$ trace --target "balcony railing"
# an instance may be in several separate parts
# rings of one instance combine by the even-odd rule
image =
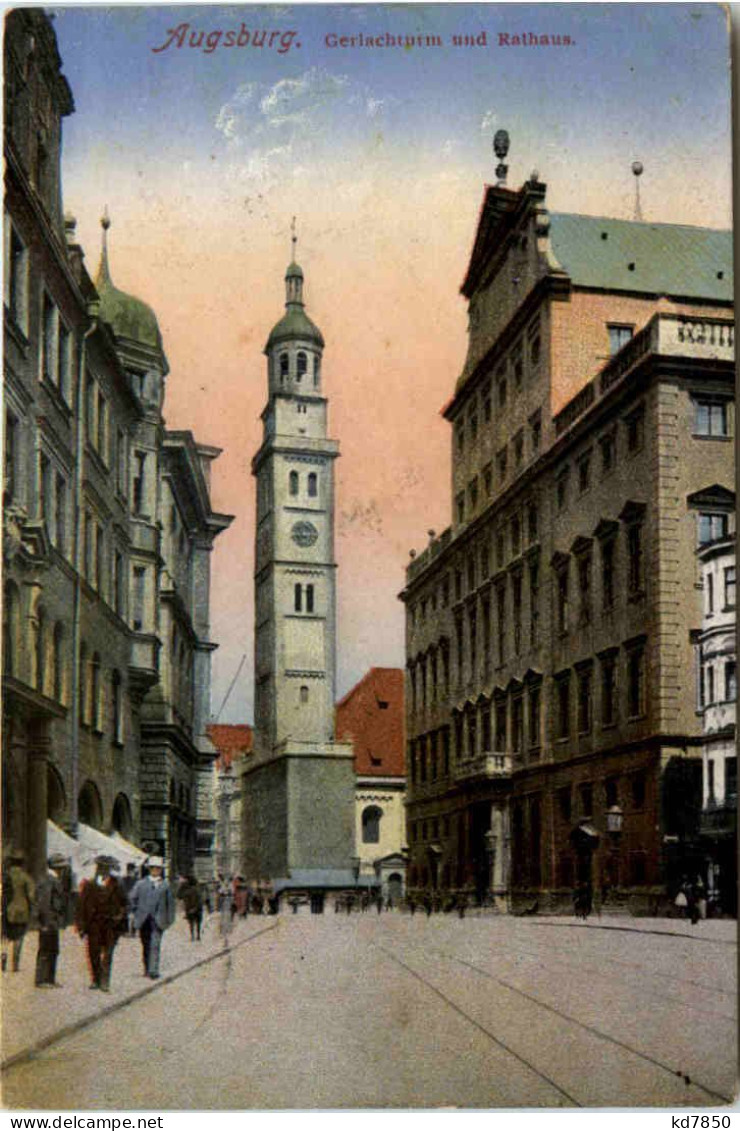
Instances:
[[[454,776],[457,781],[508,779],[512,772],[512,759],[509,754],[487,752],[472,758],[464,759],[456,764],[454,770]]]

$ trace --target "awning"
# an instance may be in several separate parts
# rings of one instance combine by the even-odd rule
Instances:
[[[95,874],[96,866],[95,861],[97,856],[103,854],[111,856],[117,860],[122,871],[130,862],[138,867],[147,859],[147,854],[136,846],[127,841],[117,833],[108,836],[82,822],[78,823],[78,838],[71,837],[50,820],[47,820],[47,856],[57,852],[70,860],[73,874],[79,878],[90,878]]]

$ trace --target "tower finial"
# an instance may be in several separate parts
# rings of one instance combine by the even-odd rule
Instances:
[[[100,221],[102,230],[102,247],[100,264],[96,279],[96,285],[111,283],[108,259],[108,251],[107,234],[112,222],[109,213],[107,203]]]
[[[296,226],[296,217],[292,216],[291,229],[292,257],[291,262],[295,264],[296,258],[295,259],[297,241]]]
[[[631,169],[635,179],[635,202],[633,219],[638,222],[642,222],[643,218],[641,206],[639,179],[645,169],[641,161],[637,160],[632,163]]]
[[[505,186],[508,172],[508,166],[504,162],[509,150],[510,140],[508,132],[504,129],[500,129],[494,134],[493,145],[494,152],[499,162],[496,168],[497,186]]]

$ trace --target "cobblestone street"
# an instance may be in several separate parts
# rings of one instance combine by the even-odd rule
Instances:
[[[732,1100],[736,1076],[736,923],[729,921],[702,922],[694,928],[680,920],[601,919],[582,925],[571,919],[384,915],[283,916],[239,923],[223,953],[214,933],[196,959],[212,958],[183,974],[195,957],[179,923],[165,942],[164,982],[141,998],[137,942],[124,939],[110,997],[86,991],[79,939],[68,933],[60,969],[63,990],[33,991],[31,974],[34,940],[29,939],[25,968],[6,1004],[4,1102],[9,1108],[149,1110],[345,1107],[421,1107],[720,1106]],[[76,1033],[67,1028],[75,1018],[89,1022]],[[42,1011],[47,1025],[24,1020]],[[68,1034],[55,1041],[52,1034],[65,1028]]]

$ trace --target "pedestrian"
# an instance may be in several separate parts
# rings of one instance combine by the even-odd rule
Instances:
[[[689,882],[685,886],[685,890],[687,901],[686,913],[690,920],[692,925],[696,925],[700,918],[700,913],[698,900],[695,885]]]
[[[134,914],[135,927],[139,932],[142,945],[143,974],[151,979],[159,979],[159,973],[162,935],[173,924],[175,917],[175,899],[169,884],[164,877],[164,860],[160,857],[150,857],[147,863],[149,874],[135,885],[131,894],[131,904]]]
[[[458,893],[457,900],[456,899],[458,915],[460,919],[464,919],[468,903],[467,895],[464,892]]]
[[[697,907],[700,919],[706,920],[707,916],[707,890],[702,878],[698,875],[695,886],[695,895]]]
[[[18,972],[23,944],[34,907],[35,887],[33,880],[23,867],[24,859],[23,853],[12,849],[8,855],[8,866],[4,870],[2,880],[2,954],[1,965],[4,972],[7,968],[7,943],[11,943],[12,955],[12,972]]]
[[[376,900],[376,906],[378,915],[382,914],[383,906],[383,900],[382,893],[378,893]]]
[[[423,899],[423,905],[428,919],[431,916],[433,909],[433,900],[432,896],[430,892],[425,892]]]
[[[199,884],[194,876],[190,874],[178,891],[183,903],[184,912],[190,928],[190,941],[200,941],[203,912],[203,900]]]
[[[684,877],[679,887],[674,900],[674,905],[677,910],[680,917],[686,917],[688,913],[688,907],[689,903],[688,894],[688,885],[687,878]]]
[[[67,923],[67,904],[61,878],[64,870],[67,866],[67,859],[62,854],[54,854],[48,858],[48,873],[37,887],[37,909],[39,929],[38,936],[38,947],[35,974],[35,986],[40,987],[56,987],[60,985],[56,980],[56,968],[60,947],[60,930],[64,929]]]
[[[414,897],[408,894],[407,899],[407,903],[409,911],[412,917],[415,915],[416,907],[416,901]]]
[[[109,992],[114,952],[119,938],[128,932],[128,908],[126,898],[119,882],[113,874],[119,863],[112,856],[100,855],[96,859],[96,873],[94,878],[83,883],[77,908],[76,918],[77,928],[81,938],[86,940],[88,959],[91,977],[90,989]]]

